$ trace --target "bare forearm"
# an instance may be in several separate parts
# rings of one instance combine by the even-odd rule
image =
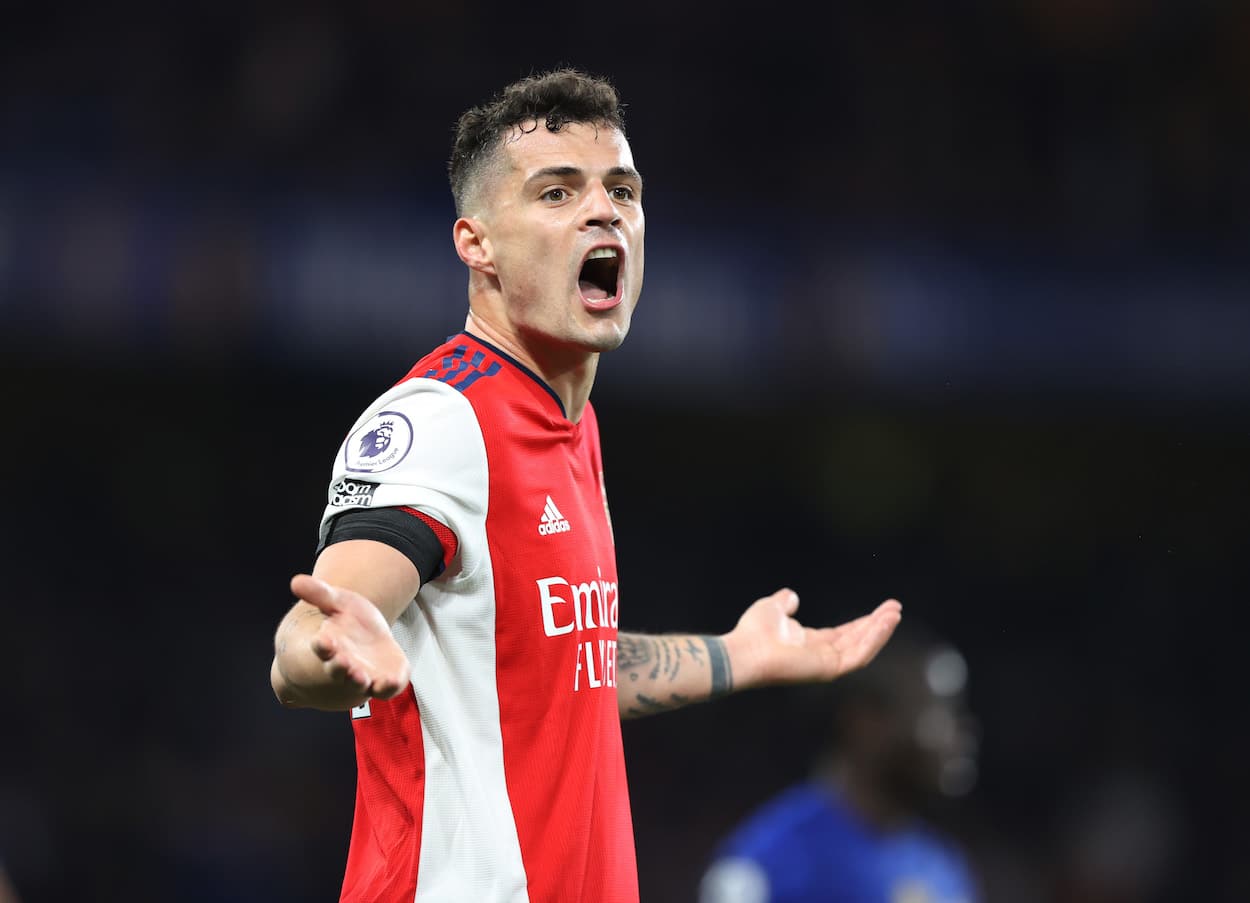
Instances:
[[[618,707],[622,718],[634,718],[666,711],[726,694],[733,690],[733,672],[728,651],[723,638],[707,635],[651,635],[622,633],[618,636],[616,659]]]

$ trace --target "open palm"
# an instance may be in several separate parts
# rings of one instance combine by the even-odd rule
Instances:
[[[392,698],[403,690],[409,679],[409,663],[403,651],[395,641],[384,616],[370,600],[357,593],[302,573],[291,580],[291,591],[325,616],[311,643],[312,648],[331,677],[360,691],[362,696]]]
[[[832,680],[866,666],[884,646],[901,620],[901,604],[893,598],[884,602],[868,614],[837,626],[819,628],[807,627],[794,618],[799,602],[797,594],[787,588],[754,602],[744,613],[726,640],[741,650],[741,665],[735,660],[735,681],[739,686],[824,681]]]

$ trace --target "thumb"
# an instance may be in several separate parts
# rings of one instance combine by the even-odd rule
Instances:
[[[773,594],[780,604],[784,613],[788,616],[793,615],[797,610],[799,603],[799,597],[791,588],[782,588]]]
[[[321,579],[305,574],[299,574],[292,578],[290,587],[293,594],[319,609],[324,613],[329,614],[339,611],[338,592],[333,586]]]

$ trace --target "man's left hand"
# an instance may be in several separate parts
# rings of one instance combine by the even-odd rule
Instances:
[[[789,589],[782,589],[753,603],[740,618],[734,629],[723,637],[732,664],[734,689],[773,684],[829,681],[866,666],[884,646],[901,620],[901,604],[893,598],[885,601],[869,614],[835,627],[815,628],[802,625],[794,616],[800,602],[797,594]]]

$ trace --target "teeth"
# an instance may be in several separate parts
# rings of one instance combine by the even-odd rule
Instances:
[[[615,258],[618,254],[617,250],[613,248],[604,247],[595,249],[587,256],[587,260],[607,258]]]

